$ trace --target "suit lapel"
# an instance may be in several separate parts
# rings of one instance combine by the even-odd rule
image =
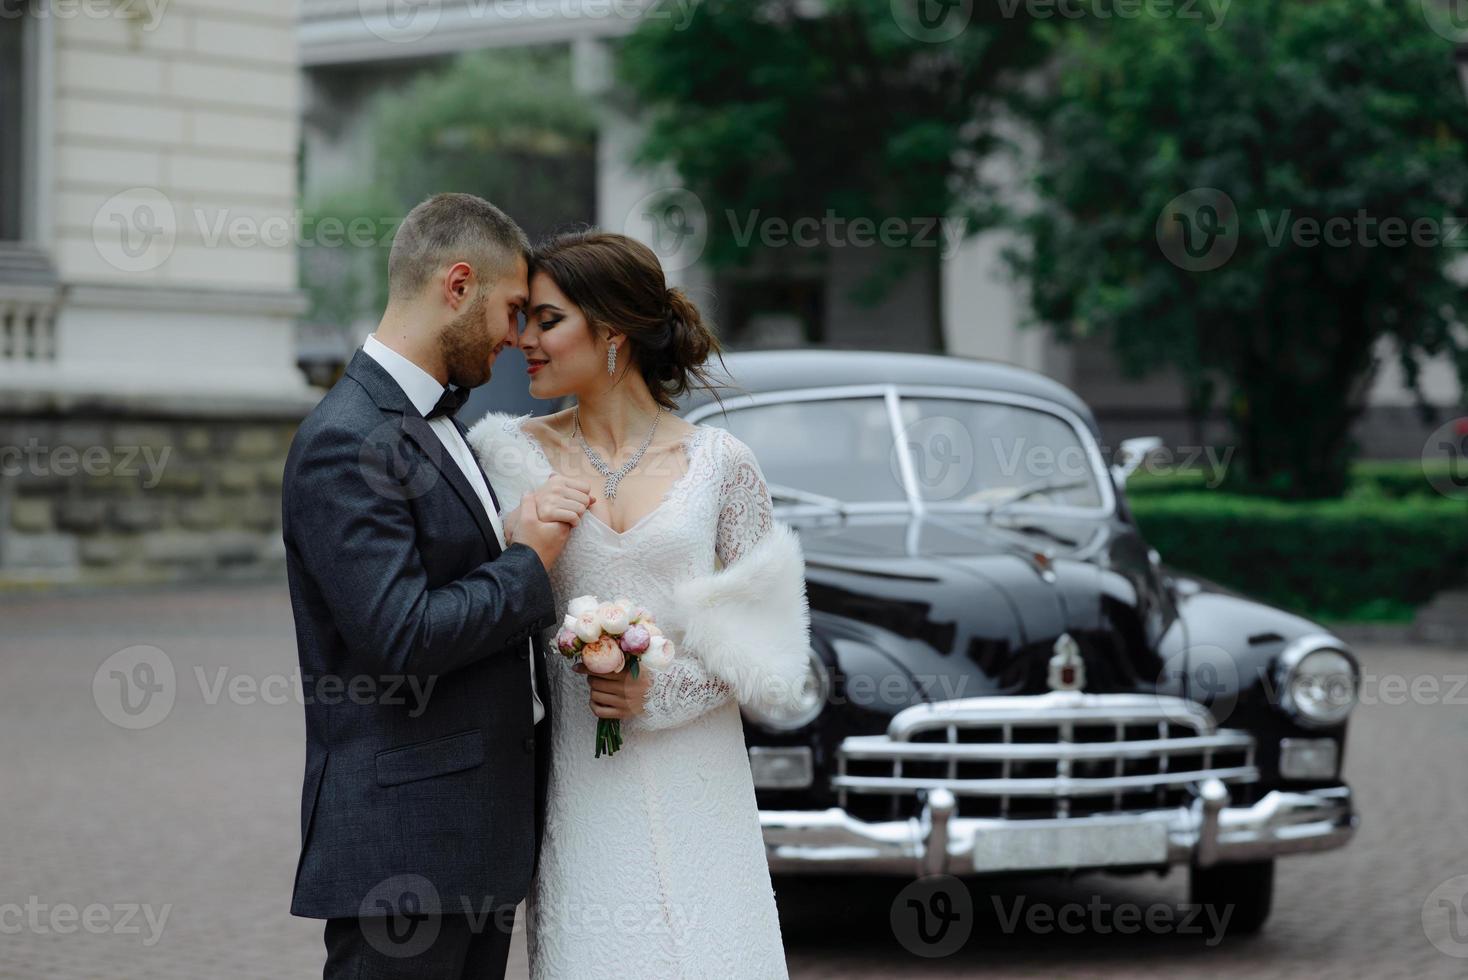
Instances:
[[[499,500],[487,473],[480,464],[477,454],[473,453],[472,446],[470,453],[487,487],[497,513],[503,510],[503,506]],[[452,421],[466,445],[470,445],[468,438],[468,428],[455,416]]]
[[[489,547],[491,558],[498,557],[502,551],[492,525],[477,494],[459,466],[452,458],[430,426],[410,405],[403,418],[402,425],[403,432],[429,459],[459,497],[468,510]]]
[[[479,497],[458,465],[452,458],[431,426],[413,406],[402,389],[389,373],[369,355],[359,348],[344,372],[364,387],[381,411],[401,416],[401,432],[426,456],[463,502],[489,547],[491,558],[497,557],[503,552]]]

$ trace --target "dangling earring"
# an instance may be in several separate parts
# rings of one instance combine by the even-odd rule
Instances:
[[[617,349],[616,345],[609,345],[607,357],[607,373],[614,376],[617,356]]]

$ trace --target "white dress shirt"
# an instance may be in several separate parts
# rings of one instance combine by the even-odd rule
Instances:
[[[426,418],[446,390],[437,380],[413,362],[369,335],[362,349],[388,372],[420,414]],[[427,422],[478,496],[489,519],[501,548],[507,547],[502,524],[486,481],[469,448],[451,417],[441,416]],[[533,721],[538,724],[544,716],[545,710],[536,690],[535,671],[536,647],[533,638],[529,641]]]

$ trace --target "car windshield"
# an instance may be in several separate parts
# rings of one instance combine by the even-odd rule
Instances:
[[[993,401],[904,395],[899,402],[903,440],[918,495],[930,505],[960,509],[1072,507],[1093,509],[1103,505],[1096,469],[1074,426],[1058,416],[1039,409]],[[903,471],[886,400],[876,396],[756,404],[713,414],[705,421],[726,427],[754,450],[774,496],[805,504],[821,497],[852,504],[908,504]]]

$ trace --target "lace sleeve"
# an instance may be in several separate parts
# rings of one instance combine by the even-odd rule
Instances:
[[[773,525],[773,506],[766,482],[752,451],[738,439],[729,436],[724,440],[725,460],[720,496],[721,503],[717,529],[716,554],[724,565],[731,564],[762,539]]]
[[[727,565],[739,559],[770,530],[773,522],[773,508],[765,481],[752,452],[739,440],[726,436],[719,443],[720,460],[719,513],[716,532],[715,551],[720,563]],[[733,699],[733,690],[726,682],[708,672],[697,659],[695,651],[680,651],[670,667],[658,673],[645,699],[641,724],[648,729],[669,728],[684,724]]]
[[[652,730],[671,728],[688,723],[706,712],[722,705],[732,699],[732,690],[726,683],[708,673],[697,659],[680,650],[670,665],[657,673],[644,701],[644,713],[638,719],[642,727]]]

